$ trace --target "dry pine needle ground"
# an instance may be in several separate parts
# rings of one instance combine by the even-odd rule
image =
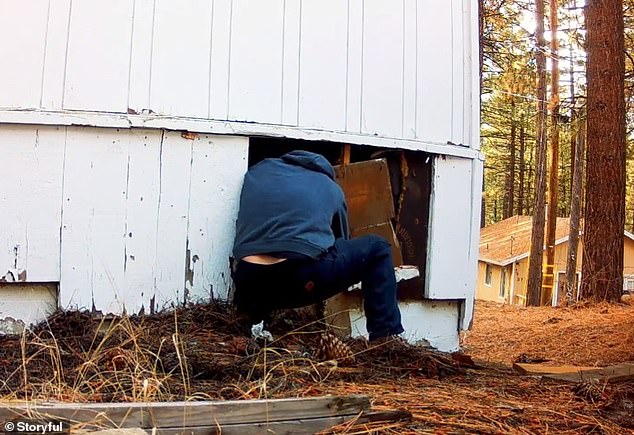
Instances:
[[[265,397],[296,397],[329,394],[370,394],[376,409],[405,409],[415,416],[411,422],[355,424],[351,422],[332,429],[327,433],[600,433],[611,434],[634,433],[634,384],[578,386],[519,376],[507,369],[484,367],[476,369],[462,367],[448,355],[418,349],[376,349],[363,340],[345,339],[354,356],[354,365],[321,361],[315,356],[325,324],[305,314],[285,314],[272,328],[277,340],[266,347],[245,336],[227,306],[198,305],[168,313],[143,317],[126,317],[103,321],[87,313],[61,313],[21,337],[0,337],[0,393],[5,401],[24,398],[75,401],[109,401],[207,399],[243,399]],[[605,364],[631,360],[634,307],[618,305],[559,309],[548,308],[524,309],[477,302],[474,330],[464,340],[468,350],[476,359],[507,363],[520,354],[552,359],[556,363]]]

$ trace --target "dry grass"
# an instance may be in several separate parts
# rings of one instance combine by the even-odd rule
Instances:
[[[0,400],[49,399],[68,401],[155,401],[312,396],[326,394],[367,394],[373,397],[375,409],[403,409],[411,412],[415,418],[410,422],[345,423],[326,432],[339,434],[376,433],[596,433],[613,434],[634,433],[634,383],[615,386],[577,386],[519,376],[507,370],[488,367],[477,369],[459,368],[449,356],[416,348],[391,347],[375,348],[363,340],[346,340],[355,355],[355,363],[350,366],[318,361],[314,356],[324,324],[319,320],[286,313],[273,328],[277,341],[264,347],[243,335],[227,306],[194,306],[171,313],[145,317],[125,317],[104,321],[86,313],[61,313],[21,337],[0,337]],[[631,357],[632,346],[614,345],[616,339],[631,340],[634,307],[606,306],[562,309],[542,308],[528,310],[477,303],[475,329],[466,339],[474,357],[507,363],[521,353],[545,356],[562,363],[620,362]],[[576,335],[576,341],[565,336],[558,344],[557,335],[563,332]],[[518,336],[510,332],[522,330],[526,339],[515,345]]]
[[[476,305],[473,329],[467,333],[464,339],[465,352],[480,360],[506,364],[510,364],[522,355],[532,358],[542,358],[550,360],[554,364],[568,364],[584,366],[605,366],[626,361],[634,361],[634,304],[628,303],[616,304],[582,305],[567,307],[519,307],[482,301],[477,301]]]

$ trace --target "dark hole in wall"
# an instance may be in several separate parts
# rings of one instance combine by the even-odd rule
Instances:
[[[399,286],[399,300],[421,299],[424,291],[427,254],[427,245],[429,228],[429,212],[431,189],[433,155],[424,152],[362,145],[350,145],[350,162],[354,163],[379,158],[385,158],[388,165],[392,195],[396,217],[392,223],[402,252],[403,264],[419,266],[420,278],[401,282]],[[266,158],[278,157],[293,150],[304,150],[321,154],[334,165],[342,163],[344,143],[321,141],[311,141],[296,139],[260,137],[252,137],[250,140],[248,165],[251,166]]]

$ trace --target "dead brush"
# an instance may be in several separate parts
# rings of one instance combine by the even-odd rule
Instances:
[[[177,328],[168,344],[164,338],[157,344],[152,331],[144,326],[142,322],[133,322],[128,315],[111,319],[101,319],[85,349],[81,349],[81,343],[69,341],[67,337],[56,337],[51,328],[40,328],[37,332],[25,329],[19,341],[20,363],[2,382],[3,400],[51,400],[83,402],[88,401],[163,401],[174,400],[177,394],[170,389],[175,377],[180,381],[176,383],[187,396],[190,390],[190,379],[186,357],[182,354],[183,344]],[[167,371],[160,357],[163,347],[171,347],[179,357],[177,363]]]
[[[169,387],[173,374],[163,372],[158,354],[147,346],[147,336],[150,332],[138,324],[133,324],[128,316],[123,316],[105,325],[103,321],[97,329],[93,343],[84,356],[84,362],[77,367],[74,378],[73,389],[82,392],[95,399],[107,399],[119,401],[155,401],[168,400],[173,397]]]

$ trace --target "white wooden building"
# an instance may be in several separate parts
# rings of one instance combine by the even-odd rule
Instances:
[[[0,281],[0,319],[39,320],[57,306],[86,308],[109,312],[147,312],[185,301],[227,296],[231,285],[229,262],[240,189],[254,137],[277,138],[350,144],[418,151],[425,154],[431,166],[428,224],[425,276],[418,301],[403,303],[404,326],[411,337],[424,337],[444,350],[458,347],[458,330],[469,326],[472,317],[478,246],[482,162],[479,146],[478,26],[476,0],[1,0],[0,11]]]

